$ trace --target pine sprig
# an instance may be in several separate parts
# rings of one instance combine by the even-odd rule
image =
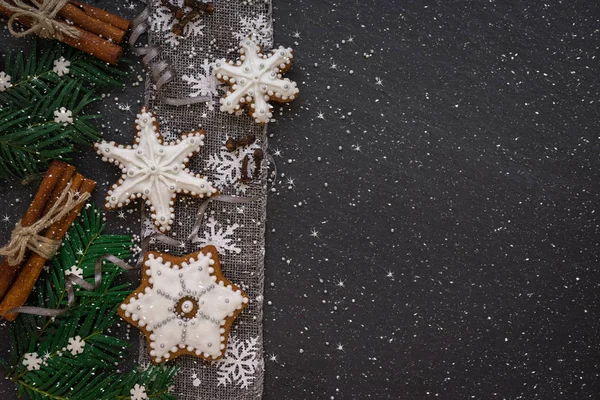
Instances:
[[[34,40],[31,53],[26,57],[20,52],[15,56],[9,53],[6,57],[4,72],[11,77],[11,86],[0,93],[0,178],[23,178],[40,173],[53,159],[68,159],[78,146],[97,141],[100,137],[100,133],[91,121],[99,115],[87,115],[83,112],[87,107],[100,99],[98,91],[104,88],[122,87],[126,73],[72,48],[66,48],[57,43],[42,52],[38,51],[37,44]],[[54,62],[62,57],[70,62],[69,73],[59,76],[54,70]],[[72,113],[73,123],[55,123],[55,112],[64,108]]]
[[[24,314],[20,314],[10,328],[10,360],[0,360],[0,364],[6,371],[6,376],[16,384],[19,396],[34,399],[59,399],[80,400],[127,399],[131,396],[130,392],[136,384],[143,386],[149,399],[171,400],[176,398],[168,393],[177,368],[150,367],[146,370],[117,373],[117,366],[124,358],[124,350],[128,343],[110,334],[109,329],[119,320],[116,311],[120,304],[131,292],[127,285],[117,284],[116,280],[123,270],[110,262],[104,262],[102,274],[102,284],[94,291],[76,290],[76,303],[66,314],[53,318]],[[39,280],[36,287],[36,296],[30,299],[31,305],[50,308],[67,308],[66,271],[82,270],[83,279],[94,284],[96,259],[104,254],[109,253],[125,260],[132,255],[132,240],[130,236],[105,234],[102,211],[92,206],[83,210],[81,216],[69,230],[64,240],[63,245],[47,271]],[[31,356],[38,358],[42,363],[39,369],[29,369],[24,361]],[[74,340],[84,343],[83,350],[80,354],[69,347]]]

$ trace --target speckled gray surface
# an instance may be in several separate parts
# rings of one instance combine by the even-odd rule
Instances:
[[[595,399],[600,389],[598,321],[599,301],[598,241],[599,169],[599,88],[600,5],[590,1],[381,1],[274,0],[275,42],[295,48],[294,69],[287,75],[299,83],[302,97],[287,107],[270,128],[270,146],[278,161],[279,183],[269,199],[265,305],[266,399]],[[129,137],[132,114],[116,112],[107,133],[114,138]],[[114,170],[95,162],[91,151],[79,165],[93,176],[104,176],[107,184],[114,179]],[[30,191],[2,183],[3,199],[16,197],[27,204]],[[123,221],[112,217],[112,230],[136,222],[137,214]],[[141,100],[130,87],[117,103]],[[2,381],[0,393],[9,400],[10,382]],[[5,239],[10,225],[0,220],[0,235]],[[13,202],[0,211],[12,216]]]

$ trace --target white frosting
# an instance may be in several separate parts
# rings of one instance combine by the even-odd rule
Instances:
[[[197,174],[193,174],[185,167],[193,153],[198,152],[203,144],[204,135],[198,132],[185,134],[177,141],[163,144],[162,139],[155,125],[156,117],[145,106],[135,120],[138,133],[133,146],[125,146],[105,141],[96,144],[97,151],[102,157],[103,161],[115,162],[122,170],[123,174],[117,184],[113,185],[106,198],[106,208],[111,209],[118,208],[129,203],[133,199],[142,197],[150,207],[152,219],[162,232],[170,230],[174,217],[174,199],[177,193],[185,192],[198,197],[210,196],[217,191],[207,180]]]
[[[282,102],[288,102],[294,100],[299,91],[295,82],[282,78],[282,72],[288,69],[293,58],[292,49],[281,47],[268,56],[262,54],[260,46],[250,39],[245,39],[240,44],[240,60],[235,63],[221,59],[214,64],[213,72],[217,78],[231,85],[231,91],[225,94],[220,100],[221,105],[220,110],[231,114],[239,110],[244,103],[248,104],[250,108],[250,113],[257,123],[267,123],[272,118],[271,105],[267,102],[272,99]]]
[[[150,286],[142,293],[120,305],[125,314],[150,333],[150,355],[158,362],[169,359],[179,349],[185,349],[208,358],[218,358],[225,348],[224,326],[227,319],[249,301],[241,292],[217,278],[214,274],[212,254],[199,254],[197,260],[193,259],[180,265],[174,265],[150,254],[145,262],[145,272],[149,277]]]

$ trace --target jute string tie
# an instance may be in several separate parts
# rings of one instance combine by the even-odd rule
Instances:
[[[15,228],[11,234],[11,240],[9,244],[0,249],[0,255],[6,256],[8,261],[9,265],[13,266],[21,263],[24,259],[27,248],[46,259],[50,259],[60,247],[62,241],[48,238],[40,235],[41,232],[51,226],[54,222],[62,219],[76,207],[85,202],[90,197],[89,193],[78,194],[70,189],[70,184],[63,191],[57,200],[47,213],[36,222],[31,225],[26,227],[22,226],[21,220],[17,223]]]
[[[16,37],[23,37],[31,34],[35,34],[43,38],[54,39],[62,39],[66,35],[74,38],[78,38],[80,34],[76,28],[65,23],[55,19],[59,11],[64,7],[68,0],[31,0],[31,2],[26,2],[22,0],[13,0],[10,2],[7,0],[0,0],[0,5],[14,13],[10,18],[8,22],[8,28],[10,33]],[[25,18],[31,21],[31,27],[21,32],[14,29],[14,23],[21,17]]]

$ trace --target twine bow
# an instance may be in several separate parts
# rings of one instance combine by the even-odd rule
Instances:
[[[69,0],[31,0],[30,4],[22,0],[13,0],[10,2],[7,0],[0,0],[0,5],[13,13],[8,22],[8,28],[10,33],[16,37],[22,37],[32,34],[36,34],[42,38],[55,39],[63,39],[64,35],[76,38],[80,35],[79,31],[74,27],[55,19],[56,16]],[[30,21],[31,27],[19,33],[14,28],[14,23],[20,18],[24,18]]]
[[[26,250],[28,249],[38,254],[44,258],[49,259],[56,253],[61,244],[61,240],[55,240],[40,235],[41,232],[49,227],[55,222],[60,220],[70,213],[74,208],[83,203],[90,197],[89,193],[78,194],[71,190],[69,184],[63,191],[57,200],[47,213],[36,222],[29,226],[23,227],[20,220],[11,234],[11,240],[9,244],[0,249],[0,255],[6,256],[10,266],[20,264],[24,259]]]

